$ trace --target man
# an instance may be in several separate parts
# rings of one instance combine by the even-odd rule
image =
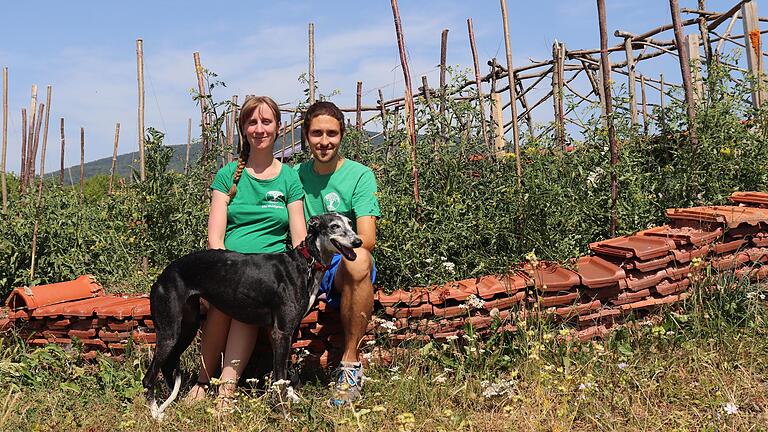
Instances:
[[[320,291],[326,295],[328,305],[339,309],[345,339],[343,356],[338,371],[339,375],[330,404],[334,406],[342,406],[351,402],[360,396],[363,383],[363,372],[359,356],[359,345],[371,317],[373,306],[373,283],[376,271],[371,253],[376,241],[376,220],[381,214],[375,194],[377,190],[375,176],[369,168],[357,162],[344,158],[339,151],[345,128],[343,113],[332,103],[323,101],[310,105],[303,119],[302,133],[314,157],[296,167],[305,190],[304,208],[307,219],[315,215],[331,212],[341,213],[350,219],[355,230],[363,242],[362,247],[355,249],[358,258],[354,261],[349,261],[338,255],[333,260],[323,278]]]

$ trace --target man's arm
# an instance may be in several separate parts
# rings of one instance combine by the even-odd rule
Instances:
[[[366,248],[371,253],[375,245],[376,239],[376,216],[362,216],[357,218],[356,222],[357,228],[357,233],[363,242],[362,248]]]

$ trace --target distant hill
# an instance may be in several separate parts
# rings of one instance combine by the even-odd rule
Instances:
[[[138,151],[118,155],[116,161],[116,176],[127,178],[131,175],[132,167],[138,168],[139,155]],[[84,163],[84,176],[86,179],[98,175],[109,175],[111,169],[112,157],[108,157]],[[169,169],[177,172],[183,172],[186,144],[179,145],[169,145],[174,151],[169,165]],[[65,184],[70,184],[70,174],[72,184],[78,184],[80,179],[79,168],[79,164],[65,168],[64,176]],[[199,157],[201,150],[201,144],[192,144],[190,147],[190,164],[194,163]],[[371,141],[374,146],[380,145],[383,141],[383,137],[379,136]],[[280,152],[282,142],[279,137],[275,145],[275,150]],[[45,175],[50,176],[58,177],[60,171],[58,170]],[[367,131],[369,136],[374,137],[378,133]],[[286,156],[290,156],[291,152],[289,147],[286,152]],[[296,135],[298,138],[301,129],[297,129]]]

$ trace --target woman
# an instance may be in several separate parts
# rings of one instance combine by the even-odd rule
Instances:
[[[239,114],[239,129],[242,145],[238,161],[226,165],[218,172],[211,186],[212,195],[208,225],[208,249],[225,249],[243,253],[276,253],[285,251],[288,231],[294,247],[307,236],[303,208],[303,189],[297,173],[273,157],[273,148],[280,124],[280,110],[270,97],[259,96],[246,99]],[[220,371],[218,395],[223,402],[233,397],[238,380],[246,366],[255,345],[258,327],[235,320],[211,305],[208,311],[202,333],[201,348],[202,363],[197,381],[188,394],[185,400],[193,401],[205,398],[210,378]]]

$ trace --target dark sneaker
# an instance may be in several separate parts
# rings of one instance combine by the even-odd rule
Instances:
[[[363,370],[361,362],[342,362],[336,372],[339,375],[333,391],[333,395],[329,401],[329,405],[333,407],[340,407],[351,403],[360,397],[363,385]]]

